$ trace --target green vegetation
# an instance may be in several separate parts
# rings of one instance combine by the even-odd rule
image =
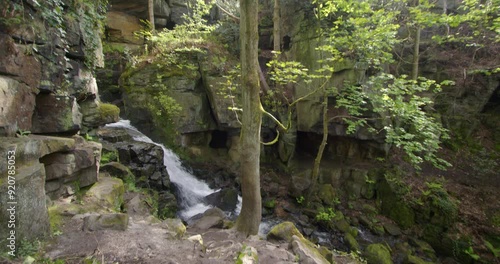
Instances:
[[[101,160],[101,164],[106,164],[110,162],[119,162],[119,157],[117,151],[107,151],[103,150],[102,153]]]
[[[318,221],[330,221],[336,217],[337,215],[333,208],[325,208],[327,209],[322,208],[317,214],[314,218]]]

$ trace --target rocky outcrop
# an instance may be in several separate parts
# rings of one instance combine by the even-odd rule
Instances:
[[[148,20],[148,1],[146,0],[133,1],[119,0],[110,0],[112,15],[108,17],[107,27],[113,31],[122,31],[122,33],[131,32],[132,27],[131,26],[134,20],[136,20],[140,30],[143,26],[139,24],[139,20]],[[181,0],[155,0],[154,3],[155,27],[158,29],[167,28],[171,29],[176,25],[184,22],[183,15],[188,13],[188,6],[186,1]],[[112,32],[112,34],[116,34],[116,32]],[[114,24],[118,27],[113,27]]]
[[[99,103],[96,81],[92,74],[93,68],[104,66],[101,41],[99,37],[100,25],[97,21],[102,8],[89,2],[76,6],[69,4],[63,6],[61,2],[44,2],[40,4],[30,4],[22,5],[15,1],[6,1],[6,10],[10,10],[0,22],[0,42],[2,47],[0,65],[0,88],[3,92],[0,125],[0,135],[12,136],[17,131],[29,131],[40,134],[54,133],[63,134],[75,134],[82,129],[86,131],[99,125],[94,123],[84,122],[86,118],[85,112],[88,107],[96,107]]]
[[[81,185],[89,185],[97,181],[98,166],[100,149],[100,143],[87,142],[80,138],[67,138],[31,135],[17,138],[5,138],[0,144],[0,151],[9,155],[12,158],[0,160],[0,190],[6,194],[11,190],[12,195],[4,195],[0,196],[1,207],[0,220],[6,224],[11,218],[7,210],[12,204],[8,202],[14,202],[16,215],[15,219],[17,239],[32,239],[47,235],[49,231],[49,221],[46,202],[46,193],[54,199],[65,193],[71,188]],[[1,229],[0,234],[7,237],[8,229]]]

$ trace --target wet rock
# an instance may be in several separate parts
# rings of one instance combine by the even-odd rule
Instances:
[[[111,213],[109,214],[99,214],[91,215],[84,217],[83,230],[86,231],[111,230],[121,230],[123,231],[127,229],[129,219],[127,214],[119,213]]]
[[[385,245],[381,244],[370,244],[366,249],[364,253],[365,258],[367,259],[368,263],[373,264],[392,264],[391,255],[390,251]]]
[[[234,211],[238,202],[238,192],[233,188],[226,188],[211,194],[205,197],[205,203],[209,205],[212,205],[224,211]]]

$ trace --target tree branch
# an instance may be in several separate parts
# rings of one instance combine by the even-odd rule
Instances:
[[[229,17],[236,23],[239,23],[240,22],[240,18],[234,15],[220,6],[219,4],[215,3],[216,6],[224,13]]]

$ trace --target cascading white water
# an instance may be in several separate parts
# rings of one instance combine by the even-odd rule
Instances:
[[[196,215],[204,212],[212,206],[206,205],[201,201],[204,197],[217,191],[212,189],[205,183],[197,179],[183,167],[179,157],[169,149],[168,149],[161,144],[154,142],[131,125],[129,120],[120,120],[119,122],[106,125],[106,127],[117,127],[126,128],[136,141],[151,143],[161,147],[164,152],[164,164],[169,174],[171,182],[175,184],[179,190],[179,196],[183,210],[179,213],[182,219],[188,219]]]

